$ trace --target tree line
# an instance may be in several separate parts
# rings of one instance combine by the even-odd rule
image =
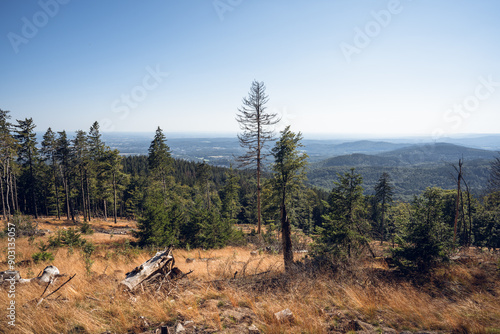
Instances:
[[[34,123],[32,118],[17,120],[15,124],[10,121],[9,111],[0,110],[0,167],[1,179],[0,184],[2,215],[5,220],[18,212],[36,217],[43,216],[55,216],[59,219],[64,218],[75,221],[82,215],[84,221],[89,221],[95,217],[112,217],[116,221],[118,213],[119,194],[128,181],[128,175],[122,172],[123,166],[119,152],[111,149],[102,141],[98,122],[93,123],[88,132],[79,129],[73,138],[69,138],[65,130],[56,133],[50,128],[44,133],[42,143],[37,142]]]
[[[39,216],[55,216],[60,219],[91,221],[97,218],[117,221],[118,217],[138,220],[137,243],[142,246],[223,247],[229,243],[245,242],[242,232],[235,228],[235,224],[256,224],[256,235],[262,236],[261,225],[267,225],[266,233],[279,229],[282,248],[286,270],[293,266],[292,230],[304,232],[313,238],[312,250],[316,260],[332,264],[347,263],[366,251],[374,255],[370,241],[389,242],[395,262],[402,269],[423,271],[445,258],[458,246],[500,248],[500,166],[500,158],[493,162],[491,180],[492,190],[481,199],[473,197],[462,175],[462,161],[457,169],[457,190],[429,188],[409,202],[393,202],[393,186],[390,174],[382,173],[373,190],[375,195],[364,196],[362,176],[353,169],[345,173],[338,173],[332,190],[328,192],[305,185],[308,156],[301,149],[302,134],[293,132],[288,126],[276,136],[271,127],[279,122],[278,115],[266,112],[265,104],[268,100],[263,82],[254,81],[236,118],[242,130],[238,140],[248,151],[237,160],[237,168],[214,167],[206,163],[174,159],[162,129],[158,127],[150,145],[147,156],[122,156],[103,142],[97,121],[86,132],[79,129],[71,139],[65,131],[55,133],[49,127],[39,145],[34,131],[35,125],[31,118],[11,122],[9,112],[0,110],[0,187],[3,219],[7,220],[17,213]]]
[[[97,121],[87,131],[78,130],[71,139],[65,131],[55,132],[50,128],[44,133],[41,143],[37,141],[34,121],[30,118],[12,122],[9,112],[1,110],[0,115],[0,171],[1,213],[4,220],[8,220],[15,214],[31,215],[35,218],[52,216],[77,222],[81,220],[91,223],[94,219],[115,220],[122,218],[138,220],[140,229],[137,235],[141,245],[153,245],[174,244],[185,247],[221,247],[231,240],[238,242],[242,237],[233,229],[234,224],[254,224],[259,216],[255,194],[258,187],[257,178],[253,170],[211,166],[205,162],[186,161],[172,158],[163,129],[157,128],[146,156],[122,156],[103,142]],[[326,195],[320,190],[309,189],[298,200],[302,203],[289,214],[306,230],[314,225],[309,208],[315,206]],[[273,221],[279,224],[272,201],[274,194],[266,183],[264,194],[266,201],[264,216],[266,223]],[[263,179],[268,178],[272,172],[262,170]]]

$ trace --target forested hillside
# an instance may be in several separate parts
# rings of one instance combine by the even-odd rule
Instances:
[[[468,184],[472,193],[479,196],[483,194],[487,188],[491,163],[497,154],[492,151],[471,148],[445,143],[414,145],[374,155],[360,154],[354,154],[339,156],[321,161],[313,164],[308,175],[310,184],[325,189],[331,189],[336,173],[342,173],[354,167],[363,177],[366,193],[370,195],[381,173],[386,172],[393,177],[395,189],[395,198],[407,201],[411,200],[413,196],[421,193],[428,187],[439,187],[445,189],[452,189],[456,187],[456,179],[454,166],[458,166],[458,160],[463,159],[464,178]]]

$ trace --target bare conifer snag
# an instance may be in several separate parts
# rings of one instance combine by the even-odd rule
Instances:
[[[278,123],[280,119],[276,113],[266,113],[267,106],[265,106],[269,99],[265,92],[266,87],[263,82],[253,80],[248,96],[242,99],[243,106],[238,109],[238,113],[236,118],[243,133],[237,134],[241,146],[247,148],[247,152],[238,158],[241,167],[247,167],[251,165],[256,166],[257,190],[257,233],[261,235],[261,175],[265,158],[270,154],[265,153],[266,143],[274,139],[274,132],[270,127]]]

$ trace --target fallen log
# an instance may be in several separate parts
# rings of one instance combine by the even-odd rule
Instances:
[[[36,277],[29,279],[25,279],[21,278],[19,271],[11,271],[11,270],[0,272],[0,285],[10,281],[14,281],[17,283],[25,283],[36,282],[40,284],[44,284],[46,283],[50,284],[54,283],[57,278],[65,276],[66,275],[60,273],[57,267],[50,265],[45,268],[42,273],[41,273]]]
[[[170,247],[161,252],[157,252],[154,257],[153,257],[126,274],[126,277],[120,284],[133,291],[143,283],[148,285],[161,279],[170,276],[173,269],[179,269],[173,268],[175,261],[172,253],[173,247]]]

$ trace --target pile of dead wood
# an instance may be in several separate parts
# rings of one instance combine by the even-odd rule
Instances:
[[[174,247],[170,247],[162,251],[158,252],[151,258],[142,264],[126,274],[126,278],[119,284],[124,287],[129,291],[133,291],[140,287],[144,290],[144,288],[159,286],[160,288],[163,283],[181,278],[191,273],[191,272],[184,274],[181,270],[174,266],[175,264],[175,260],[172,252]]]

